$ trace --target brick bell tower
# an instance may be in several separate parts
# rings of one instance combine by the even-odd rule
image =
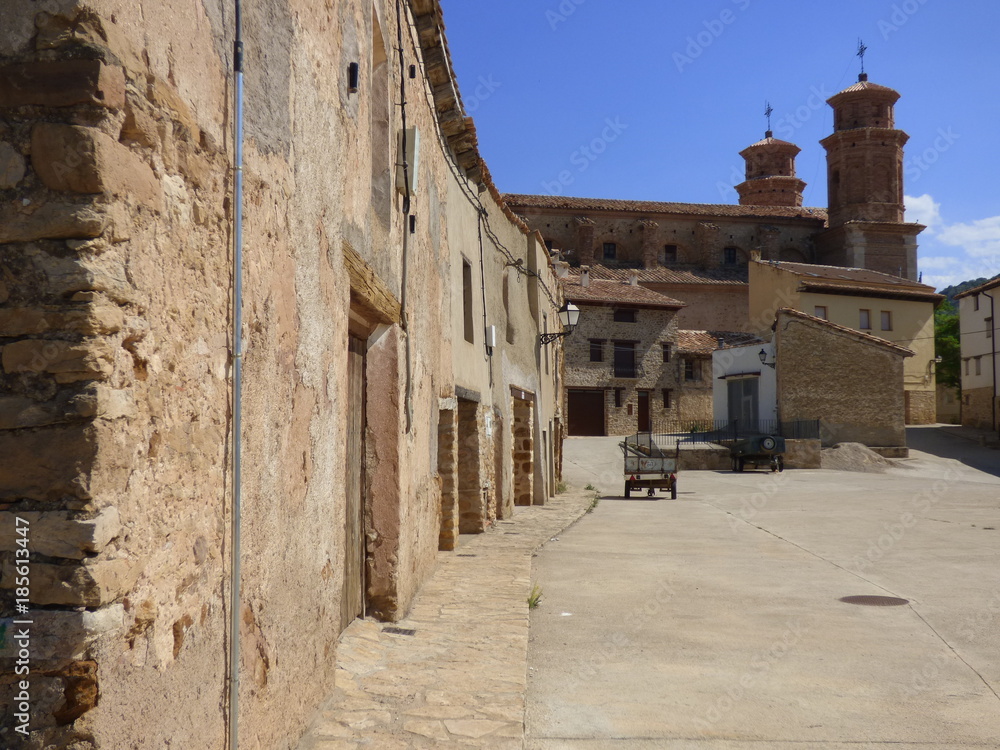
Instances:
[[[864,72],[856,83],[827,100],[834,112],[834,133],[820,142],[827,151],[829,219],[828,228],[817,240],[818,255],[824,263],[869,269],[917,280],[917,250],[916,237],[924,227],[918,224],[904,223],[903,182],[903,147],[908,139],[908,134],[895,128],[894,105],[900,97],[899,93],[888,87],[870,82]]]
[[[772,131],[768,130],[765,134],[765,138],[744,149],[740,154],[746,161],[746,180],[736,186],[740,205],[801,207],[803,203],[803,193],[806,183],[796,177],[795,168],[795,157],[802,150],[793,143],[774,138]]]

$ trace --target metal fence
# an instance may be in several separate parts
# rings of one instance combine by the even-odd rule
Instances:
[[[721,420],[678,420],[676,421],[658,421],[654,423],[651,438],[658,445],[678,443],[724,443],[744,438],[774,435],[790,439],[820,439],[820,420],[803,420],[784,422],[776,420],[739,421]]]

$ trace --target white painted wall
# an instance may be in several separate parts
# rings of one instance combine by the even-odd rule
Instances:
[[[761,364],[759,353],[764,349],[767,363],[775,363],[774,347],[772,343],[757,344],[716,350],[713,354],[713,414],[716,421],[728,420],[728,379],[742,374],[748,377],[757,377],[759,384],[759,419],[764,420],[776,420],[777,414],[776,369]]]

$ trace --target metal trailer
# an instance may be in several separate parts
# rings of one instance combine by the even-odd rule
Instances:
[[[648,497],[655,497],[656,490],[669,491],[672,500],[677,498],[677,474],[679,454],[679,441],[675,446],[673,455],[662,449],[654,441],[650,432],[635,434],[619,444],[623,452],[624,463],[625,497],[629,498],[633,490],[646,489]]]
[[[781,472],[784,468],[783,455],[786,449],[785,438],[771,435],[762,435],[727,441],[730,450],[732,471],[741,473],[748,466],[755,468],[765,467],[774,472]]]

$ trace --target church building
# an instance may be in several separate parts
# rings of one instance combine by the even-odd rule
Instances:
[[[900,96],[894,89],[871,82],[863,72],[857,82],[827,100],[833,111],[833,133],[820,142],[827,153],[829,208],[803,206],[804,182],[796,176],[795,159],[800,150],[794,143],[774,138],[772,131],[739,153],[746,161],[745,181],[736,186],[739,205],[663,202],[510,194],[504,196],[507,205],[544,238],[550,251],[571,265],[568,283],[578,284],[579,269],[588,268],[590,280],[624,282],[634,278],[640,286],[684,303],[672,320],[678,331],[744,332],[760,335],[773,325],[775,310],[807,299],[796,293],[769,306],[753,302],[772,290],[753,290],[755,275],[748,271],[753,263],[789,264],[804,282],[812,280],[810,265],[824,278],[835,279],[828,294],[865,295],[864,309],[878,316],[893,311],[893,324],[876,332],[898,346],[920,350],[911,367],[921,369],[919,376],[908,377],[901,389],[921,391],[906,400],[908,422],[916,424],[936,421],[933,408],[925,408],[934,391],[933,366],[923,361],[928,346],[933,360],[933,340],[916,342],[906,336],[923,336],[940,298],[932,287],[918,283],[917,236],[925,227],[904,220],[903,148],[909,136],[895,127],[894,106]],[[869,332],[860,307],[850,327]],[[915,302],[898,313],[900,293]],[[897,316],[911,314],[920,320],[904,321]],[[894,303],[879,301],[884,291]],[[583,343],[566,340],[566,348]],[[816,315],[815,305],[803,313]]]

